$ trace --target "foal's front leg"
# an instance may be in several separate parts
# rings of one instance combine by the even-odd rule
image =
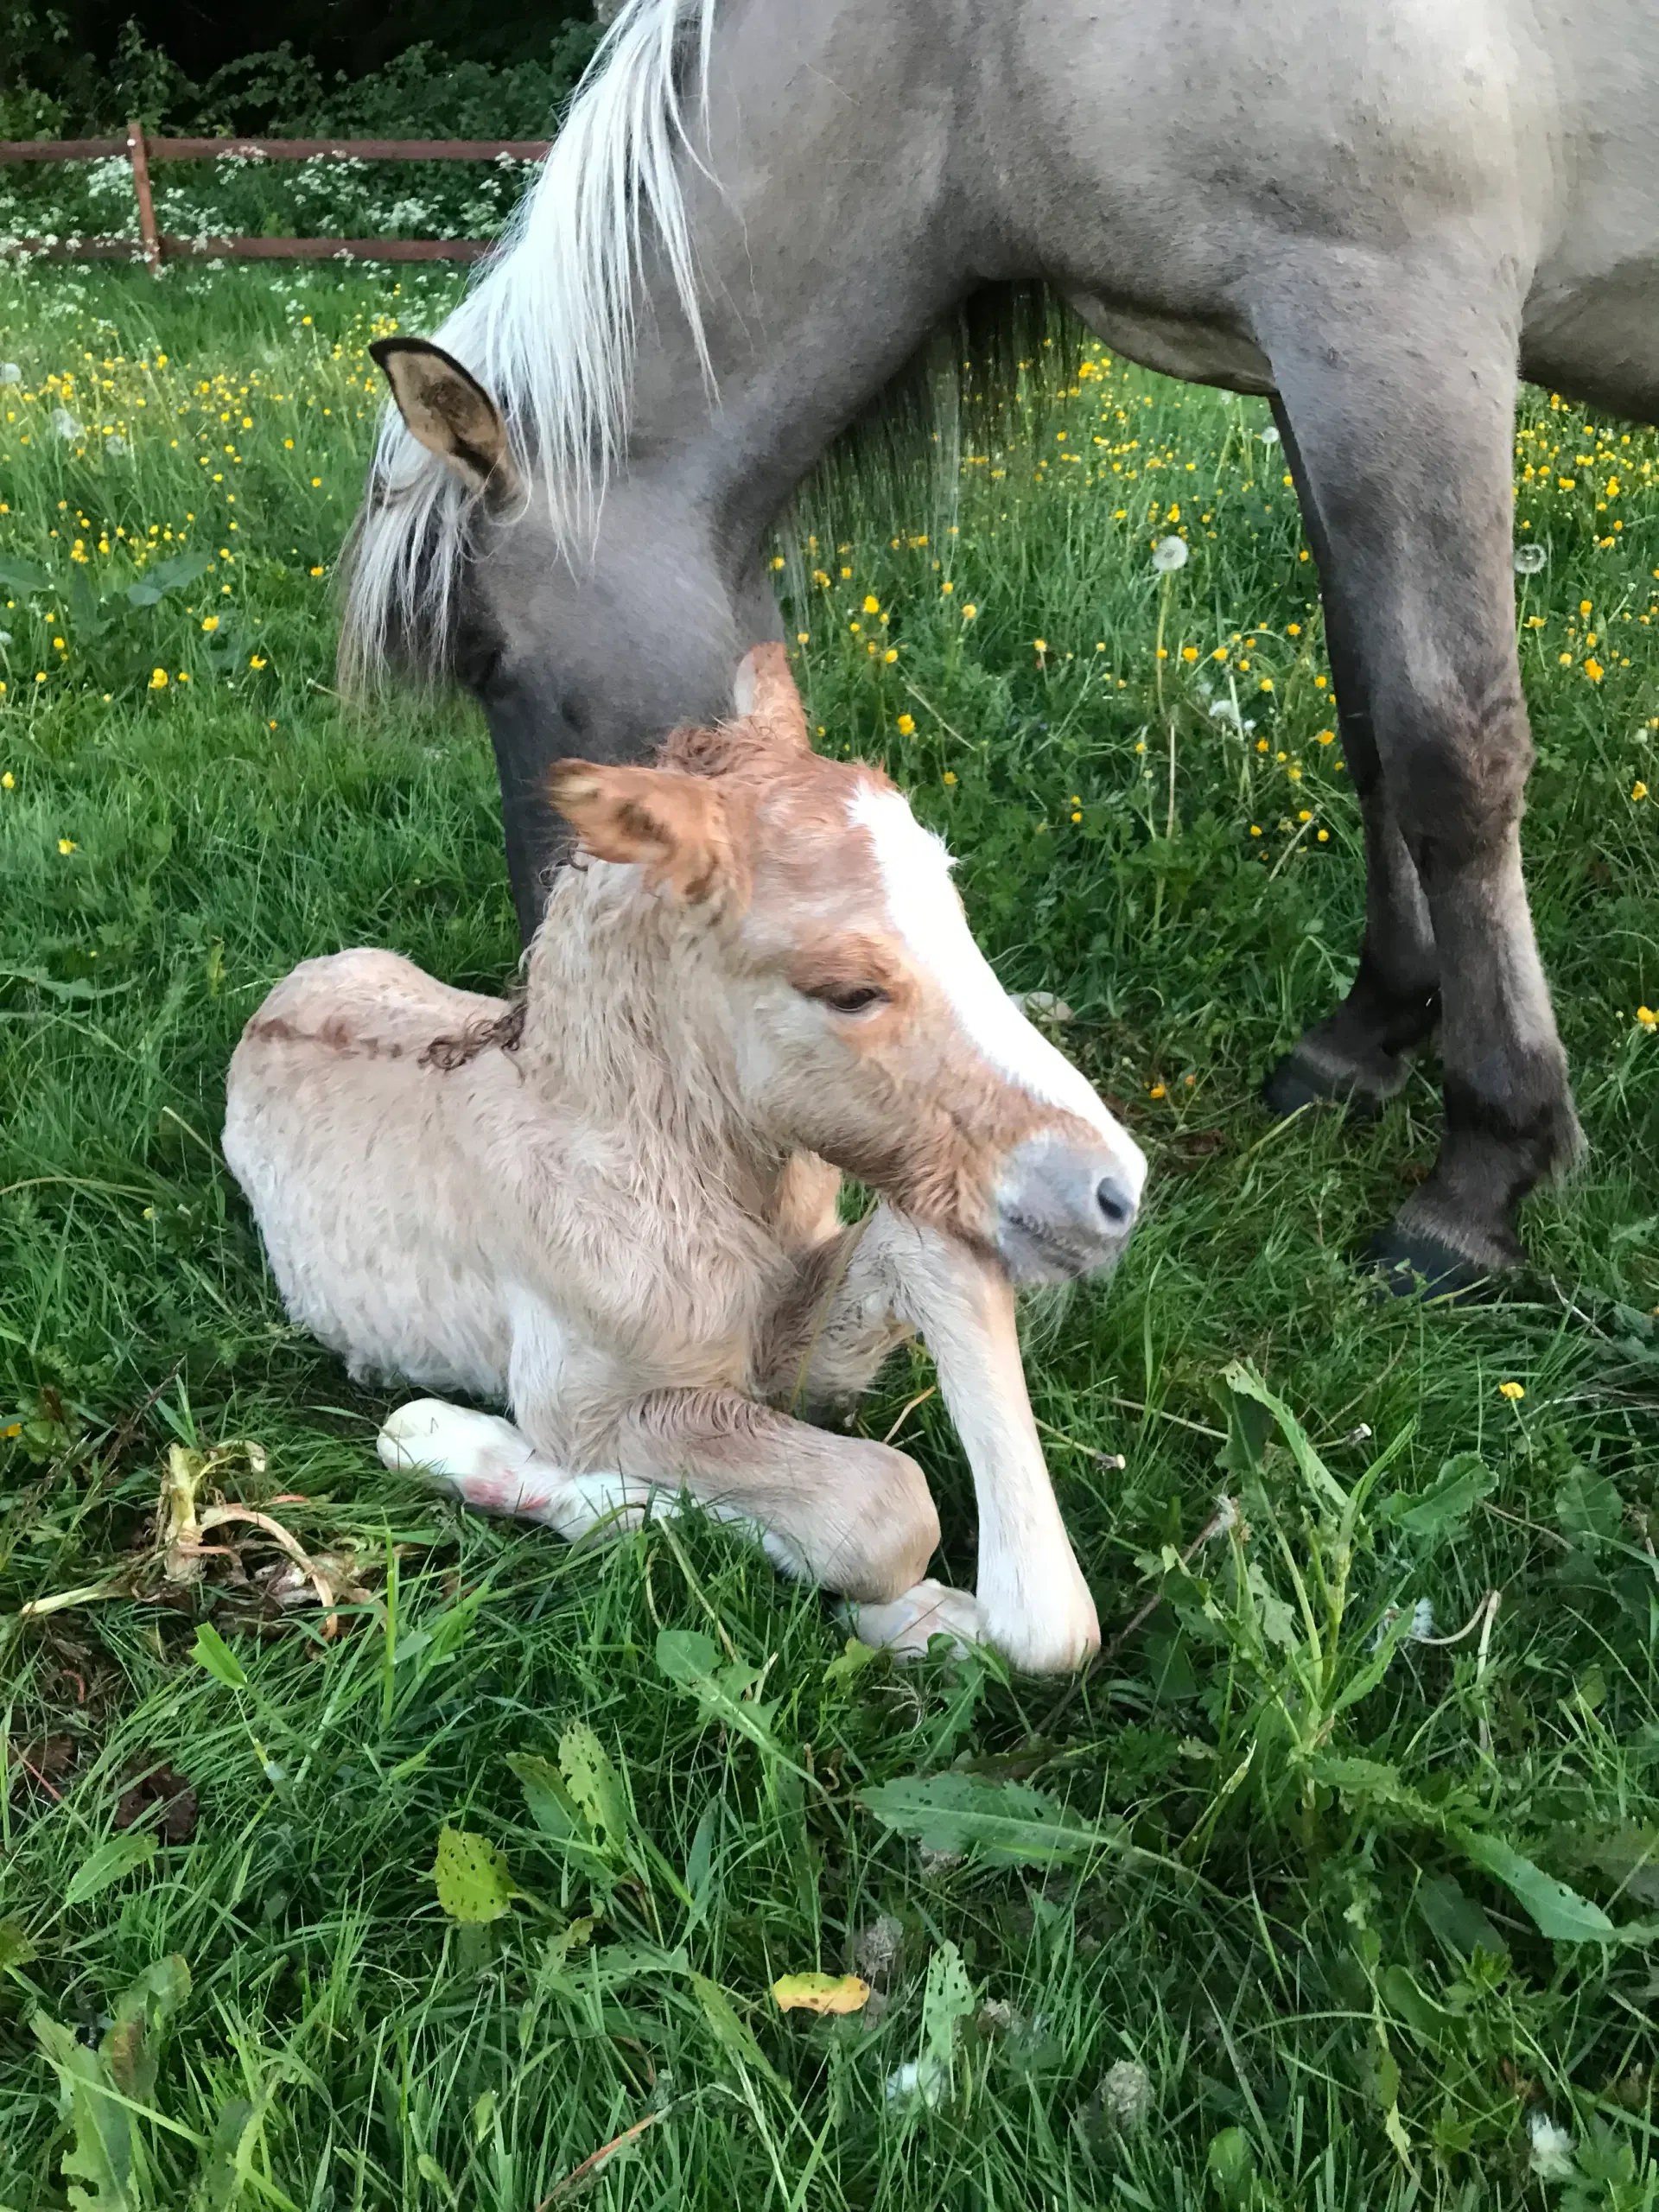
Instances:
[[[978,1636],[1033,1672],[1065,1671],[1099,1646],[1098,1618],[1059,1514],[1030,1409],[1016,1330],[1013,1290],[1000,1269],[960,1244],[893,1213],[886,1205],[811,1257],[772,1334],[764,1388],[820,1404],[863,1389],[892,1345],[915,1329],[929,1350],[974,1478],[979,1519]]]

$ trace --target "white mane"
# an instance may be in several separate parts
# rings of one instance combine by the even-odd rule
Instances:
[[[472,371],[500,405],[527,480],[532,461],[559,543],[568,548],[592,521],[626,430],[634,349],[635,289],[648,234],[660,245],[707,380],[713,387],[676,155],[688,143],[675,67],[683,29],[696,23],[703,92],[716,0],[628,0],[595,54],[552,149],[502,242],[465,300],[435,334],[435,340]],[[341,661],[351,678],[373,677],[384,664],[390,637],[398,632],[423,638],[423,658],[440,665],[445,655],[468,495],[442,462],[418,446],[390,403],[383,416],[365,505],[353,543]]]

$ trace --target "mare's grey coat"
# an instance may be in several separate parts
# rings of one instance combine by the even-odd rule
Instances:
[[[1515,1264],[1519,1198],[1580,1142],[1522,879],[1518,829],[1532,748],[1518,675],[1511,583],[1512,407],[1522,375],[1616,414],[1653,419],[1659,297],[1659,13],[1641,0],[692,0],[673,79],[662,64],[674,0],[633,0],[612,35],[608,76],[639,97],[594,108],[518,245],[441,337],[504,403],[534,488],[433,503],[429,458],[388,448],[360,543],[354,647],[366,659],[383,643],[450,668],[483,702],[499,761],[513,887],[526,932],[538,913],[552,829],[539,787],[554,759],[639,757],[674,723],[719,712],[741,649],[779,629],[764,563],[767,529],[805,472],[941,319],[988,281],[1046,279],[1113,349],[1158,369],[1271,399],[1319,562],[1344,747],[1364,813],[1370,880],[1365,940],[1355,988],[1274,1075],[1268,1096],[1281,1109],[1317,1096],[1376,1105],[1405,1082],[1408,1055],[1440,1024],[1446,1116],[1440,1160],[1382,1242],[1442,1281]],[[604,280],[537,317],[533,276],[554,286],[580,232]],[[598,446],[603,504],[563,501],[560,481]],[[575,408],[538,401],[537,343],[549,377],[588,380]],[[608,306],[620,339],[607,366],[582,368]],[[631,206],[644,206],[639,260],[626,241]]]

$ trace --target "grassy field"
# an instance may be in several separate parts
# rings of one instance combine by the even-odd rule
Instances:
[[[777,556],[821,741],[883,757],[960,854],[969,910],[1009,984],[1064,997],[1069,1046],[1122,1105],[1154,1162],[1149,1215],[1115,1282],[1033,1317],[1030,1373],[1060,1496],[1115,1650],[1076,1694],[974,1662],[902,1669],[849,1652],[828,1608],[712,1527],[658,1528],[599,1555],[456,1512],[377,1466],[372,1438],[385,1408],[285,1323],[217,1145],[225,1066],[241,1023],[295,960],[348,944],[392,945],[454,982],[498,988],[516,957],[487,745],[460,704],[350,706],[333,692],[334,563],[359,486],[378,393],[364,347],[378,327],[431,327],[448,281],[201,272],[0,280],[0,2206],[393,2208],[815,2208],[1650,2206],[1659,2201],[1654,2015],[1659,1914],[1659,443],[1531,395],[1516,448],[1521,645],[1541,754],[1527,836],[1536,911],[1592,1153],[1581,1179],[1529,1209],[1536,1278],[1510,1303],[1451,1312],[1372,1300],[1347,1257],[1433,1156],[1433,1066],[1376,1128],[1267,1124],[1255,1100],[1264,1068],[1351,975],[1363,890],[1310,569],[1265,410],[1093,359],[1031,437],[876,493],[842,481],[805,499]],[[971,1495],[919,1355],[888,1374],[864,1419],[920,1456],[943,1501],[946,1573],[971,1574]],[[867,1974],[874,1999],[849,2018],[779,2012],[770,1985],[811,1968]],[[306,1552],[341,1606],[279,1605],[272,1523]],[[189,1494],[259,1511],[188,1545]]]

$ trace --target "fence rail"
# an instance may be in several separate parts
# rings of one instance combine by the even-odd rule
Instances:
[[[388,261],[476,261],[490,250],[491,240],[359,239],[246,237],[189,238],[161,232],[156,223],[149,174],[151,162],[227,158],[283,161],[330,159],[385,162],[541,160],[550,149],[550,141],[211,138],[148,137],[135,120],[124,137],[0,143],[0,164],[96,161],[125,156],[131,170],[140,233],[137,239],[90,238],[12,239],[5,251],[65,259],[143,258],[155,274],[167,258],[320,259],[344,258]]]

